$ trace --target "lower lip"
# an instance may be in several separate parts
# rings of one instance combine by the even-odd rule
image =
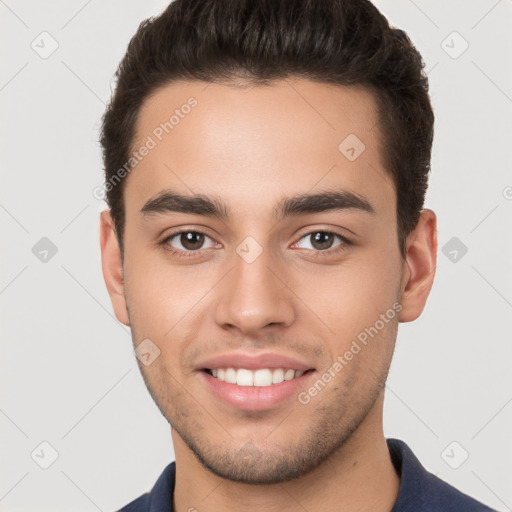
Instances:
[[[242,386],[222,381],[214,377],[205,371],[199,373],[216,396],[233,407],[245,410],[263,410],[270,409],[277,406],[283,401],[295,394],[304,386],[305,382],[315,371],[308,371],[299,377],[277,384],[273,384],[269,386]]]

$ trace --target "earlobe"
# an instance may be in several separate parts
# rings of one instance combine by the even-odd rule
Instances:
[[[402,278],[402,289],[401,301],[402,309],[398,317],[400,322],[408,322],[417,319],[423,310],[432,287],[435,273],[437,257],[437,222],[435,212],[426,209],[421,212],[416,228],[408,235],[404,267]]]
[[[105,210],[100,213],[100,240],[102,267],[103,274],[105,282],[113,307],[116,318],[122,323],[128,326],[130,325],[125,296],[125,291],[123,273],[123,267],[119,245],[116,234],[114,223],[109,210]]]

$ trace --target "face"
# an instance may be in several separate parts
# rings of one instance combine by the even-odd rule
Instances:
[[[118,249],[113,237],[102,245],[116,317],[131,327],[136,348],[144,339],[146,356],[138,363],[151,396],[172,426],[174,441],[185,444],[205,467],[223,478],[251,483],[281,482],[308,473],[351,438],[371,417],[371,411],[379,404],[392,355],[400,312],[413,270],[401,257],[398,247],[395,188],[381,160],[375,100],[369,92],[301,80],[283,81],[252,88],[184,81],[161,88],[145,102],[140,112],[133,149],[152,146],[125,179],[124,277],[115,289],[114,254]]]

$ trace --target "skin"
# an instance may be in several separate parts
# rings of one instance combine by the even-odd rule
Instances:
[[[433,282],[437,251],[436,216],[431,210],[423,210],[415,230],[407,237],[407,253],[403,259],[398,247],[395,187],[381,160],[375,100],[371,94],[358,87],[342,87],[300,79],[287,79],[252,88],[199,82],[177,82],[160,89],[143,104],[138,120],[134,148],[138,148],[152,131],[193,95],[199,103],[126,177],[124,194],[126,213],[124,267],[109,209],[100,214],[102,262],[104,277],[117,319],[131,328],[135,347],[147,337],[162,351],[150,366],[139,365],[150,393],[170,425],[177,468],[174,510],[223,511],[240,510],[337,511],[391,511],[401,483],[392,466],[382,426],[384,387],[395,344],[398,323],[412,321],[421,315]],[[304,385],[305,391],[350,348],[353,340],[398,301],[402,309],[308,404],[301,404],[295,395],[266,411],[238,410],[219,400],[202,382],[195,367],[198,359],[240,349],[252,354],[271,351],[305,360],[315,369]],[[349,191],[369,201],[375,214],[355,209],[300,214],[275,221],[272,208],[284,197],[335,189]],[[146,202],[168,188],[185,195],[203,194],[220,198],[232,212],[232,218],[225,220],[187,213],[166,213],[144,216],[140,211]],[[189,257],[176,257],[158,243],[180,230],[206,232],[205,244]],[[366,150],[351,163],[337,148],[351,132],[364,142]],[[249,235],[263,248],[259,257],[249,264],[237,254],[236,247]],[[334,235],[331,248],[319,249],[310,235],[328,230],[343,235],[354,243],[346,246]],[[190,249],[178,235],[166,243],[178,250]]]

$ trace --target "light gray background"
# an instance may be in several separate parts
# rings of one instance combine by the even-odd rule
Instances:
[[[0,192],[2,255],[0,286],[2,349],[0,411],[0,511],[113,511],[151,488],[164,466],[174,459],[169,427],[146,391],[133,354],[130,333],[113,316],[100,267],[98,214],[106,205],[92,196],[93,189],[102,184],[102,165],[98,139],[100,118],[110,94],[113,74],[131,36],[144,18],[160,13],[167,1],[88,0],[58,1],[0,0],[0,74],[2,182]],[[375,3],[394,25],[406,30],[424,57],[429,74],[436,124],[431,183],[426,206],[438,212],[440,248],[436,282],[422,318],[411,324],[402,324],[388,383],[385,411],[385,436],[405,439],[428,470],[500,511],[512,510],[512,491],[510,486],[512,413],[510,319],[512,305],[511,258],[512,159],[511,0],[468,1],[384,0]],[[43,236],[57,246],[57,254],[42,263],[31,250]],[[44,60],[30,45],[48,52],[52,43],[45,31],[58,43],[58,49]],[[469,249],[464,256],[456,246],[441,250],[454,236]],[[46,470],[38,465],[51,462],[51,450],[40,443],[46,440],[58,453],[58,459]],[[463,459],[465,449],[470,457],[456,469]],[[466,40],[470,47],[460,55]]]

